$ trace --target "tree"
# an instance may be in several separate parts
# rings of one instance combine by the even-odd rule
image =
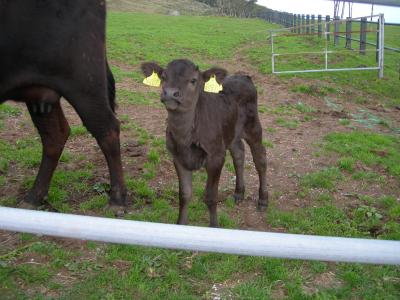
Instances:
[[[257,4],[257,0],[196,0],[206,4],[212,7],[216,7],[220,15],[245,18],[256,17],[263,11],[267,9],[266,8]]]

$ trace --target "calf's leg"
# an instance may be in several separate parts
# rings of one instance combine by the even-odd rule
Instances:
[[[224,153],[219,155],[215,155],[211,158],[208,159],[206,166],[207,176],[207,181],[205,191],[205,196],[204,200],[209,209],[210,217],[210,227],[218,227],[217,209],[218,193],[218,189],[219,181],[221,173],[224,163]]]
[[[65,144],[69,136],[70,130],[67,120],[66,120],[59,102],[52,105],[52,110],[48,113],[37,113],[35,106],[31,104],[27,104],[27,106],[33,122],[37,129],[41,137],[43,147],[42,158],[38,174],[35,180],[33,187],[28,194],[25,201],[33,205],[39,205],[48,192],[52,176],[57,165]]]
[[[254,163],[259,177],[259,191],[258,208],[260,211],[264,211],[268,205],[268,196],[266,175],[267,165],[266,152],[265,148],[262,144],[262,128],[260,123],[257,119],[250,127],[246,123],[245,132],[245,141],[249,144],[251,151]]]
[[[177,224],[184,225],[188,225],[188,205],[190,200],[192,196],[192,172],[184,168],[178,161],[174,159],[174,165],[178,176],[179,182],[179,215],[178,219]]]
[[[236,184],[234,196],[233,195],[236,204],[237,203],[242,200],[244,199],[245,188],[244,179],[244,170],[245,150],[244,145],[241,139],[237,137],[229,148],[232,157],[236,175]]]
[[[120,131],[119,122],[112,111],[106,98],[100,96],[96,97],[83,94],[75,94],[68,98],[68,99],[79,115],[88,131],[95,137],[106,159],[109,169],[111,186],[110,197],[110,203],[116,205],[125,205],[127,192],[123,176],[123,172],[120,149],[120,141],[119,137]]]

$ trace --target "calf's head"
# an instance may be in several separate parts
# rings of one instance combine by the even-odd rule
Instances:
[[[159,77],[162,90],[161,93],[161,101],[165,106],[168,111],[183,112],[190,111],[194,109],[201,93],[203,92],[205,84],[214,75],[216,80],[220,85],[227,75],[227,71],[220,68],[212,68],[202,73],[194,63],[188,60],[180,59],[169,63],[165,69],[161,67],[157,64],[152,62],[143,63],[141,67],[143,74],[147,77],[151,76],[154,72]]]

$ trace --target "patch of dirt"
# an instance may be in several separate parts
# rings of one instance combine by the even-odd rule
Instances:
[[[336,289],[340,287],[343,283],[339,280],[337,279],[335,274],[332,272],[327,272],[316,275],[311,281],[309,281],[305,282],[302,287],[305,294],[310,296],[316,294],[318,291],[326,289]]]

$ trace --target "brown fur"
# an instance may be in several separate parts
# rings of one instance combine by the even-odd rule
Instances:
[[[210,226],[218,226],[216,209],[219,179],[225,158],[226,152],[229,148],[232,155],[236,172],[236,187],[234,196],[236,201],[243,199],[245,190],[243,174],[244,162],[244,147],[242,139],[246,140],[250,147],[259,177],[260,183],[258,207],[262,209],[267,206],[268,196],[266,182],[266,158],[265,149],[262,143],[262,130],[257,111],[257,91],[249,76],[237,75],[226,77],[227,73],[224,69],[214,68],[201,73],[192,62],[186,60],[175,60],[168,64],[165,70],[154,63],[146,63],[142,65],[142,72],[148,77],[154,70],[162,79],[162,87],[161,100],[165,105],[168,111],[168,117],[166,133],[167,147],[173,156],[174,163],[179,180],[180,209],[178,223],[187,225],[188,219],[187,207],[192,194],[192,171],[205,167],[208,175],[204,199],[210,211]],[[204,92],[204,84],[214,73],[218,81],[223,83],[223,91],[218,94]]]
[[[105,25],[106,15],[105,0],[83,0],[75,2],[64,0],[0,0],[0,104],[8,100],[25,102],[43,142],[43,156],[38,175],[32,189],[26,199],[30,203],[38,205],[47,194],[51,178],[68,137],[70,129],[60,105],[60,98],[64,97],[75,109],[81,118],[83,123],[96,139],[106,158],[109,167],[111,180],[111,202],[118,204],[125,204],[126,192],[122,171],[119,137],[119,123],[113,112],[115,107],[115,82],[106,59],[105,38]]]

